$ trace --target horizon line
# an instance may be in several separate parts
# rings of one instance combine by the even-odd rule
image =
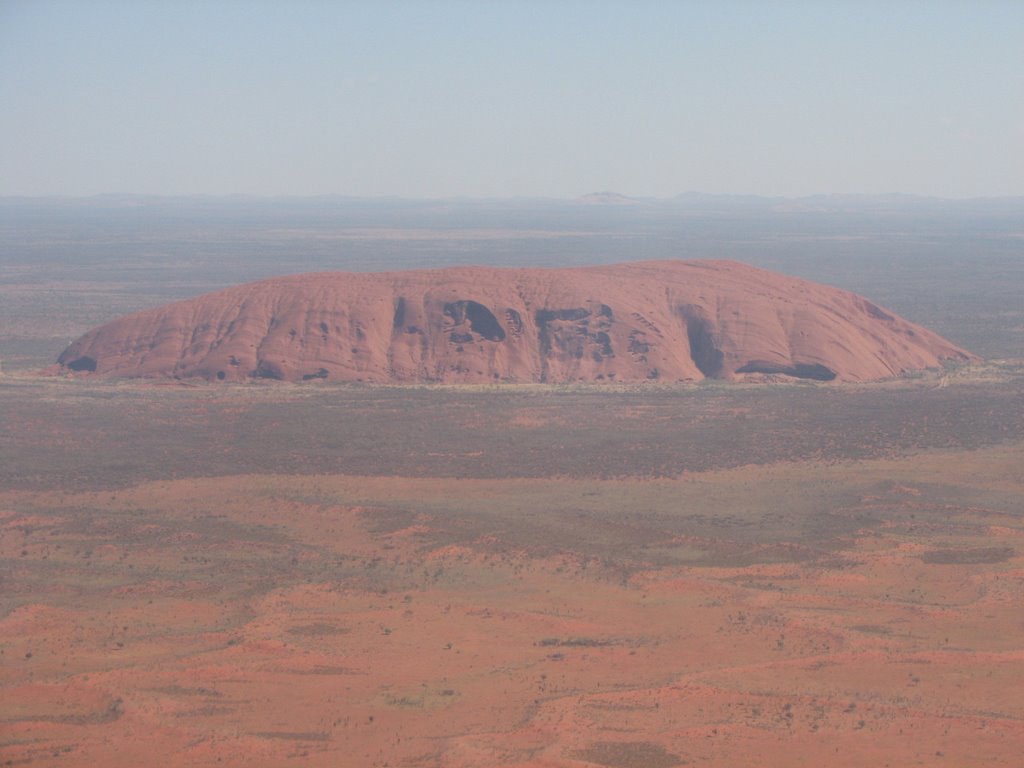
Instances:
[[[818,200],[823,198],[868,200],[877,199],[893,199],[946,202],[992,201],[1001,200],[1024,200],[1024,195],[978,195],[959,197],[893,191],[880,193],[864,192],[819,192],[796,195],[777,195],[737,192],[716,193],[690,190],[668,196],[626,194],[610,190],[596,190],[573,196],[537,195],[472,195],[424,196],[393,194],[364,195],[340,192],[310,193],[197,192],[185,193],[117,192],[101,192],[84,194],[49,193],[33,194],[0,194],[0,201],[96,201],[114,199],[153,200],[184,200],[193,199],[226,200],[230,199],[259,201],[337,199],[356,201],[394,202],[498,202],[502,201],[597,202],[604,198],[610,202],[619,201],[639,203],[668,203],[702,199],[729,200],[793,201]]]

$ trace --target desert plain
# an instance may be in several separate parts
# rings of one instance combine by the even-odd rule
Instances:
[[[87,318],[73,323],[53,284],[32,284],[12,261],[4,291],[36,321],[9,325],[4,343],[27,361],[0,379],[0,764],[41,766],[456,766],[662,768],[673,766],[1019,766],[1024,744],[1024,368],[1013,352],[1014,307],[995,305],[956,342],[988,358],[876,382],[405,385],[257,382],[142,381],[45,376],[36,370],[61,352],[46,345],[103,319],[103,271],[94,265],[64,278]],[[120,302],[150,303],[148,291],[116,289]],[[971,342],[980,339],[1008,350],[1004,359]],[[966,299],[949,303],[947,318],[966,312]]]
[[[587,389],[335,388],[302,385],[207,389],[72,381],[6,383],[1,394],[10,429],[3,446],[23,458],[6,466],[0,512],[3,593],[1,757],[7,764],[141,765],[160,755],[160,764],[624,766],[717,765],[1015,765],[1024,736],[1022,635],[1024,448],[1020,443],[1024,376],[1006,367],[842,392],[807,385],[770,389],[598,391]],[[331,471],[374,440],[378,473]],[[795,399],[805,395],[821,409],[787,423]],[[932,414],[929,425],[899,407],[912,399]],[[260,469],[244,475],[225,471],[233,464]],[[956,433],[972,423],[981,438]],[[965,392],[977,410],[961,412]]]

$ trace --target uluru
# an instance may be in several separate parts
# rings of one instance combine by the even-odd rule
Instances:
[[[872,381],[972,358],[967,351],[853,293],[725,260],[673,260],[561,269],[470,267],[374,273],[324,272],[275,278],[237,286],[123,317],[87,332],[59,355],[58,371],[111,377],[184,378],[230,381],[257,379],[387,383],[590,382],[806,379],[821,381]]]

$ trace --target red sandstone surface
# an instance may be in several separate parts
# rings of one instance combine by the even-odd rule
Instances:
[[[199,378],[234,381],[250,379],[457,383],[516,382],[743,380],[768,376],[847,381],[878,380],[971,357],[966,351],[852,293],[728,261],[693,260],[649,262],[557,270],[471,267],[384,273],[319,273],[284,277],[243,285],[120,318],[79,337],[58,359],[60,371],[110,376]]]

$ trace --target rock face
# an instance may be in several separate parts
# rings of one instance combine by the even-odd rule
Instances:
[[[252,379],[454,383],[752,379],[768,376],[847,381],[875,380],[971,357],[967,352],[851,293],[727,261],[650,262],[556,270],[469,267],[388,273],[320,273],[289,276],[243,285],[120,318],[85,334],[66,349],[57,361],[61,371],[125,377],[191,377],[231,381]]]

